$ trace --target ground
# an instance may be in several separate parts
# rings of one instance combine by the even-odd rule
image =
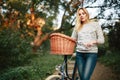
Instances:
[[[117,79],[117,77],[118,75],[115,75],[113,72],[110,68],[100,63],[100,62],[97,62],[97,64],[93,73],[92,77],[91,77],[91,80],[119,80],[119,79]],[[69,70],[69,67],[68,67],[68,73],[71,73],[71,70]],[[71,67],[73,67],[73,66],[71,66],[71,63],[70,64],[68,64],[68,66],[71,66],[70,69],[71,69]],[[55,71],[55,73],[54,74],[59,74]],[[72,65],[74,64],[74,62],[72,62]]]
[[[93,74],[91,80],[119,80],[115,78],[117,77],[116,76],[110,68],[105,66],[102,64],[98,62],[95,69]]]

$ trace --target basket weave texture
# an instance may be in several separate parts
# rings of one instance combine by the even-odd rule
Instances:
[[[72,38],[66,35],[59,33],[52,33],[50,36],[50,44],[51,54],[65,55],[72,55],[73,54],[76,41]]]

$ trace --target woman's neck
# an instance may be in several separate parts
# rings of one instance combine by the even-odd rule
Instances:
[[[90,21],[91,20],[87,20],[81,23],[84,24],[82,25],[89,23]]]

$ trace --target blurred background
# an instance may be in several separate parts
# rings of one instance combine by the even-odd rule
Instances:
[[[42,37],[43,37],[48,33],[53,32],[56,30],[58,30],[63,33],[71,37],[71,33],[73,29],[75,23],[75,19],[76,11],[78,8],[83,7],[87,8],[87,9],[90,14],[90,19],[93,20],[98,21],[102,28],[104,33],[105,39],[105,44],[99,46],[99,62],[100,62],[106,66],[110,67],[114,74],[118,75],[117,76],[115,80],[120,80],[120,36],[120,4],[120,0],[0,0],[0,80],[44,80],[46,77],[54,72],[54,68],[55,66],[63,61],[63,56],[53,55],[50,54],[50,45],[49,38],[42,42],[37,51],[35,52],[32,51],[32,47],[30,44],[34,39],[35,35],[37,34],[37,30],[34,26],[30,26],[27,24],[29,20],[31,24],[34,20],[38,18],[42,18],[45,20],[45,24],[43,28],[42,29]]]

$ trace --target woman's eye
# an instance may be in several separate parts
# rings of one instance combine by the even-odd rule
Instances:
[[[78,14],[80,15],[78,16],[85,15],[85,13],[80,13],[82,14]]]
[[[85,13],[82,13],[83,16]]]

